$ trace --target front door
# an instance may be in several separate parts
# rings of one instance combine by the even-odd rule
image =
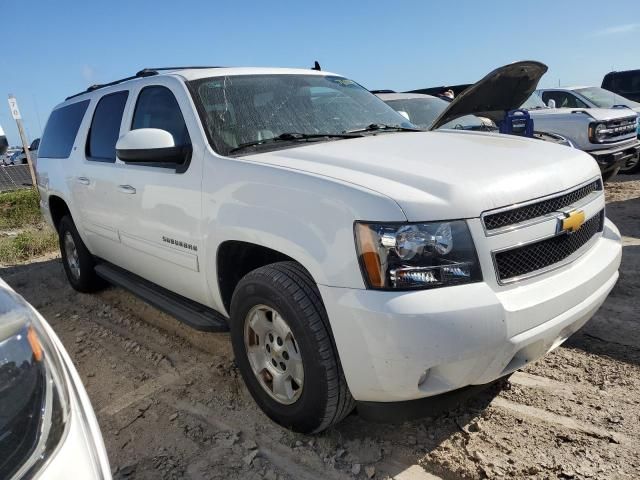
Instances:
[[[70,180],[74,198],[74,203],[80,214],[81,231],[85,234],[85,240],[90,250],[94,255],[110,261],[116,261],[121,252],[120,239],[118,233],[118,226],[121,221],[122,209],[116,205],[120,200],[116,192],[122,164],[116,161],[116,151],[115,146],[121,130],[123,117],[129,94],[128,89],[104,95],[98,100],[92,114],[87,138],[79,140],[74,153],[77,163],[75,170],[78,174]]]
[[[208,298],[202,268],[200,252],[202,247],[200,225],[201,217],[201,196],[203,145],[193,141],[193,155],[182,164],[164,165],[125,164],[122,168],[118,190],[123,199],[124,214],[119,230],[120,240],[123,246],[123,254],[120,264],[128,270],[152,282],[195,301],[207,304]],[[156,128],[167,131],[173,135],[176,147],[192,144],[192,139],[197,137],[197,120],[191,109],[181,109],[180,105],[189,105],[188,93],[177,80],[170,78],[158,78],[156,84],[143,86],[136,91],[137,97],[130,114],[129,129]]]

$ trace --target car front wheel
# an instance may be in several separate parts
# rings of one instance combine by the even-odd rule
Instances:
[[[296,262],[279,262],[252,271],[240,281],[233,295],[231,309],[231,336],[237,365],[252,396],[263,411],[273,420],[281,425],[299,432],[310,433],[319,432],[340,421],[353,410],[355,404],[348,389],[333,340],[326,312],[313,278]]]

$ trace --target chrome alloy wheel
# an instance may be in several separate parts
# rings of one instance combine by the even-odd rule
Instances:
[[[284,405],[289,405],[295,403],[302,393],[304,378],[303,362],[298,345],[289,326],[283,317],[273,308],[263,305],[256,305],[250,310],[245,318],[244,327],[244,343],[251,368],[263,389],[277,402]]]
[[[64,237],[64,246],[67,264],[71,273],[77,281],[80,277],[80,264],[78,252],[72,235],[68,230]]]

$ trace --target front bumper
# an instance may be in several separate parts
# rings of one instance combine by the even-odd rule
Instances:
[[[486,384],[526,365],[558,346],[590,319],[604,301],[617,280],[621,254],[620,233],[610,221],[606,220],[603,234],[587,252],[573,262],[537,280],[526,282],[516,288],[508,288],[479,283],[439,289],[408,292],[388,292],[319,286],[329,318],[347,382],[353,396],[357,401],[388,402],[411,400],[435,395],[468,386]]]
[[[640,141],[633,142],[633,143],[602,150],[593,150],[588,152],[597,162],[603,174],[619,168],[621,166],[628,160],[640,154]]]

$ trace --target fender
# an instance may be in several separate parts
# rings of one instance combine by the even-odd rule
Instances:
[[[361,289],[365,287],[360,272],[353,233],[354,221],[374,218],[380,221],[406,221],[406,217],[398,205],[391,199],[374,191],[322,176],[285,168],[260,164],[240,159],[213,157],[204,162],[203,183],[203,224],[204,266],[214,308],[222,309],[222,301],[217,282],[216,254],[221,243],[230,240],[241,241],[265,247],[287,255],[305,267],[318,284]],[[241,177],[242,181],[225,184],[224,179]]]

